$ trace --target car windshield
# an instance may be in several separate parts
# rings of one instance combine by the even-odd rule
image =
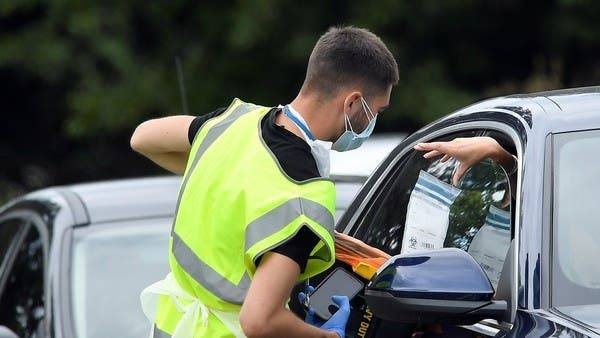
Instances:
[[[168,273],[168,235],[172,219],[141,220],[89,226],[75,230],[71,257],[71,281],[73,316],[77,337],[90,338],[104,338],[108,337],[137,338],[147,337],[151,326],[142,312],[139,299],[140,292],[148,285],[163,278]]]
[[[553,220],[554,234],[553,305],[566,314],[593,327],[600,328],[600,265],[597,261],[600,256],[600,210],[598,206],[598,196],[600,189],[598,178],[598,171],[600,167],[600,158],[594,155],[600,147],[600,131],[586,131],[555,135],[554,166],[554,213]]]

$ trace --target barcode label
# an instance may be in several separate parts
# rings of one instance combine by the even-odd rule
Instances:
[[[436,248],[434,246],[434,244],[430,243],[422,243],[422,247],[426,249],[432,249]]]

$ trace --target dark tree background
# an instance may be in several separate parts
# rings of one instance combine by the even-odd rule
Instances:
[[[267,0],[241,1],[104,1],[100,2],[66,1],[0,0],[0,91],[2,99],[0,134],[0,202],[23,192],[51,185],[102,179],[157,174],[160,170],[130,150],[128,140],[135,126],[145,119],[182,112],[174,59],[177,55],[181,59],[191,114],[203,114],[229,103],[234,96],[269,106],[290,101],[301,85],[309,53],[316,40],[329,26],[350,24],[367,28],[381,36],[397,58],[401,74],[400,82],[393,92],[391,109],[381,116],[376,132],[411,131],[462,106],[488,97],[523,92],[599,84],[600,77],[600,2],[570,0],[518,1],[432,0],[416,1],[384,0],[368,2]]]

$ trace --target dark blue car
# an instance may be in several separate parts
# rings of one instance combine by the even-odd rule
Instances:
[[[600,337],[600,238],[600,155],[600,86],[495,98],[462,109],[429,125],[405,139],[372,174],[337,225],[337,231],[347,233],[394,256],[353,303],[353,314],[347,329],[347,337],[403,337],[418,332],[427,337]],[[53,188],[29,194],[0,209],[0,326],[0,337],[9,337],[9,330],[23,337],[146,337],[149,328],[136,301],[142,288],[166,274],[167,239],[179,185],[178,178],[158,178]],[[458,163],[425,158],[412,147],[417,143],[473,136],[491,136],[518,158],[517,176],[511,177],[497,164],[487,160],[472,167],[456,187],[449,184]],[[433,250],[415,231],[426,231],[429,225],[444,223],[443,233],[424,235],[439,239],[442,246],[451,249]],[[302,308],[290,304],[301,316]]]
[[[448,206],[448,226],[443,245],[471,252],[476,241],[480,244],[474,257],[483,268],[495,290],[492,301],[506,302],[506,308],[501,315],[470,325],[454,326],[448,323],[424,335],[437,336],[560,337],[599,336],[600,327],[600,187],[597,183],[600,171],[600,86],[512,96],[487,100],[462,109],[425,127],[402,142],[372,175],[337,226],[338,231],[347,233],[391,254],[401,253],[403,244],[410,245],[410,240],[404,237],[410,215],[413,191],[425,173],[448,184],[458,164],[425,159],[412,147],[417,143],[486,135],[494,138],[519,159],[516,181],[512,185],[508,176],[497,163],[485,161],[471,168],[459,185],[460,192]],[[427,296],[419,295],[407,301],[425,297],[433,308],[458,288],[451,280],[444,280],[456,266],[449,264],[428,271],[429,276],[434,275],[442,277],[432,283],[423,283]],[[437,311],[433,319],[451,317],[449,321],[461,322],[460,317],[446,309]],[[407,269],[400,269],[406,275],[395,278],[400,284],[414,281]],[[508,215],[503,222],[490,222],[491,213]],[[403,314],[388,310],[388,319],[406,320]],[[465,273],[462,291],[468,291],[469,279],[477,277]],[[477,236],[492,223],[496,223],[492,233],[487,231],[483,240]],[[426,310],[419,322],[429,322]],[[462,315],[468,323],[469,312]]]

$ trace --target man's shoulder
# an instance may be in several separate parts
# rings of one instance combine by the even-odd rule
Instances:
[[[198,132],[204,124],[204,123],[213,118],[221,115],[226,111],[228,107],[220,107],[211,112],[207,114],[195,117],[192,121],[188,130],[188,138],[191,145],[195,137]]]
[[[262,118],[261,125],[261,135],[266,145],[274,156],[283,172],[292,179],[299,182],[321,177],[309,145],[303,140],[282,126],[277,125],[276,120],[277,115],[280,110],[278,107],[272,107],[266,115]],[[219,116],[228,110],[231,106],[219,108],[208,114],[196,117],[190,125],[188,136],[191,144],[202,126],[209,120]]]
[[[281,168],[287,176],[296,181],[305,181],[309,179],[317,178],[321,177],[318,170],[317,165],[309,145],[303,140],[283,127],[276,124],[276,116],[279,110],[278,108],[273,108],[263,119],[261,126],[263,140],[278,161]]]

